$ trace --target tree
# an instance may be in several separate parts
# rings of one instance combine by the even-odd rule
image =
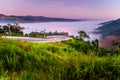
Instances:
[[[9,32],[9,27],[7,25],[3,25],[5,26],[2,26],[3,32],[4,34],[8,34]]]
[[[87,33],[83,31],[79,31],[78,34],[79,34],[79,38],[82,40],[85,40],[83,39],[88,38],[89,39],[90,38],[88,34],[87,36]]]
[[[99,40],[97,39],[93,41],[92,40],[92,44],[97,50],[99,47]]]
[[[3,28],[0,24],[0,34],[4,33]]]
[[[10,25],[10,28],[11,32],[16,33],[22,33],[22,31],[24,28],[19,26],[19,25],[15,23],[14,25],[8,24],[7,26],[9,27]]]
[[[17,35],[22,35],[23,34],[22,30],[25,28],[19,26],[18,24],[10,25],[12,24],[8,24],[6,25],[0,26],[0,34],[4,34],[2,33],[7,34],[5,33],[12,34],[10,33]]]

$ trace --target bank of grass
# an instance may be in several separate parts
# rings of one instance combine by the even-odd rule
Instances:
[[[120,79],[120,55],[115,52],[111,52],[109,51],[110,54],[116,54],[114,55],[108,55],[105,53],[108,51],[104,50],[105,51],[101,50],[102,49],[96,51],[96,49],[92,46],[91,46],[87,43],[82,41],[78,41],[74,40],[65,42],[51,43],[30,43],[22,41],[11,40],[5,39],[0,39],[0,79],[3,80],[113,80]],[[98,53],[106,54],[105,56],[99,56]]]

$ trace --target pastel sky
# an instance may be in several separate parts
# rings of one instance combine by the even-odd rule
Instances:
[[[0,14],[13,15],[28,15],[41,16],[56,17],[73,18],[91,18],[112,19],[120,18],[120,0],[0,0]]]

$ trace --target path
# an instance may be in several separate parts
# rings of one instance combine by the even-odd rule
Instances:
[[[6,38],[16,40],[23,40],[29,42],[43,43],[48,42],[58,42],[68,40],[71,38],[64,36],[47,36],[47,39],[39,38],[33,38],[27,37],[23,37],[9,36],[2,36],[2,38]]]

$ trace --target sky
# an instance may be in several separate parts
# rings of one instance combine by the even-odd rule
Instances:
[[[115,19],[120,18],[120,0],[0,0],[0,14],[13,15],[25,15],[42,16],[53,17],[70,18],[84,18],[101,19]]]

